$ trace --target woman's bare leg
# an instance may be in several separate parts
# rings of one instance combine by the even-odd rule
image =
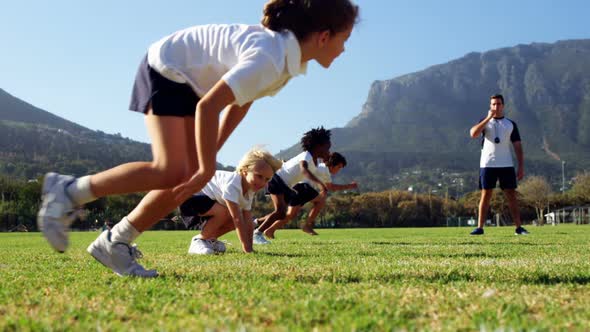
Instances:
[[[195,150],[194,135],[194,117],[157,116],[152,114],[151,111],[144,117],[151,141],[153,161],[149,162],[134,162],[123,164],[102,172],[92,175],[90,179],[91,190],[95,197],[146,191],[150,190],[171,188],[183,181],[190,172],[187,160],[191,159],[190,156],[196,156],[196,151],[189,156],[189,150]],[[190,122],[190,131],[187,131],[187,122]],[[196,157],[193,157],[194,163],[196,163]]]
[[[153,138],[154,161],[160,165],[167,165],[167,167],[174,169],[174,182],[165,190],[152,190],[145,196],[135,209],[131,211],[127,217],[137,231],[142,232],[150,228],[162,218],[166,216],[178,206],[178,202],[176,201],[171,188],[185,180],[195,173],[198,167],[197,155],[194,138],[194,117],[188,117],[183,118],[173,117],[163,117],[166,118],[173,118],[182,120],[182,126],[179,128],[175,122],[174,126],[178,131],[174,133],[162,133],[162,128],[161,121],[148,121],[148,127]],[[171,130],[170,126],[166,126],[167,130]]]

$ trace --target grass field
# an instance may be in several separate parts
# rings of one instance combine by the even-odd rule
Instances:
[[[148,280],[118,277],[91,258],[84,249],[99,233],[73,233],[71,249],[64,255],[53,252],[38,233],[0,233],[0,330],[290,330],[482,330],[590,330],[590,226],[561,225],[556,227],[530,227],[531,236],[514,236],[512,227],[488,228],[483,237],[469,237],[467,228],[319,230],[321,236],[311,237],[297,230],[278,231],[277,238],[270,246],[256,246],[257,254],[249,255],[241,254],[235,232],[224,238],[231,243],[225,255],[196,257],[185,254],[193,232],[147,232],[137,241],[146,257],[141,261],[147,268],[157,268],[161,274],[159,278]]]

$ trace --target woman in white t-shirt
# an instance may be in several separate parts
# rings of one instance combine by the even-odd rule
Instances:
[[[235,172],[231,172],[218,170],[213,177],[200,192],[192,196],[180,206],[181,217],[187,228],[197,227],[202,232],[191,239],[188,254],[211,254],[225,252],[225,245],[216,239],[236,228],[244,252],[249,253],[253,251],[252,244],[253,231],[254,227],[251,212],[253,199],[255,192],[265,187],[277,170],[281,168],[282,162],[274,157],[267,151],[253,149],[242,158]]]
[[[151,45],[137,73],[130,106],[132,110],[143,113],[152,144],[153,161],[127,163],[100,173],[79,178],[52,173],[46,174],[42,188],[43,200],[37,217],[38,224],[48,242],[59,252],[64,252],[68,245],[68,228],[77,216],[79,207],[97,198],[110,195],[149,191],[141,202],[109,232],[102,233],[88,248],[88,252],[96,259],[119,275],[153,277],[157,275],[156,270],[147,270],[136,262],[130,243],[192,194],[201,190],[216,172],[215,155],[245,115],[254,101],[262,97],[275,95],[292,77],[305,73],[308,61],[314,60],[327,69],[344,50],[344,45],[357,21],[358,7],[349,0],[269,0],[264,7],[261,25],[217,24],[197,26],[176,32]],[[220,121],[219,116],[226,109]]]

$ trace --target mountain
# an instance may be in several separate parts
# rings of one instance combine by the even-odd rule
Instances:
[[[100,131],[94,131],[64,119],[27,103],[15,97],[0,89],[0,174],[29,179],[35,178],[49,171],[56,171],[67,174],[80,175],[94,173],[128,161],[151,160],[151,150],[148,144],[138,142],[116,135],[107,134]]]
[[[88,129],[31,105],[11,95],[0,88],[0,120],[4,121],[25,123],[42,125],[48,127],[65,130],[71,132],[77,132],[88,131]]]
[[[98,172],[126,162],[135,161],[150,161],[152,158],[150,145],[125,138],[118,134],[113,135],[98,131],[91,130],[31,105],[19,99],[0,89],[0,174],[20,178],[31,179],[36,178],[49,171],[56,171],[61,173],[79,176]],[[224,168],[221,164],[218,168]]]
[[[344,177],[358,179],[371,189],[384,189],[390,187],[404,187],[407,183],[399,183],[406,173],[418,170],[422,172],[454,173],[457,181],[457,173],[473,186],[477,178],[480,142],[470,138],[468,132],[471,126],[485,116],[489,107],[489,97],[497,92],[503,94],[506,102],[505,114],[518,124],[524,147],[526,173],[544,175],[556,182],[561,176],[561,160],[565,161],[571,178],[576,171],[590,169],[590,40],[567,40],[551,44],[537,43],[493,50],[482,53],[470,53],[459,59],[389,80],[373,82],[361,112],[344,127],[333,129],[333,150],[343,152],[349,161],[349,166],[343,170]],[[284,158],[297,154],[298,148],[293,147],[279,154]],[[434,178],[432,184],[439,185]]]

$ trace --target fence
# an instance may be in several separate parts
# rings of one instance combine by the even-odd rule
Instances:
[[[590,206],[573,206],[571,207],[567,207],[556,210],[549,213],[545,214],[545,222],[548,224],[571,223],[578,224],[590,224]]]

